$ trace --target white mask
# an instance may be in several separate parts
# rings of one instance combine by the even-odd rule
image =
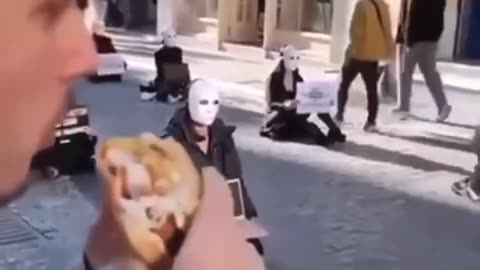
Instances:
[[[210,126],[215,120],[219,111],[220,105],[220,95],[219,91],[215,86],[208,82],[204,80],[199,80],[194,82],[191,86],[189,90],[188,97],[188,109],[192,120],[198,124],[206,126]]]
[[[176,33],[172,30],[167,30],[163,32],[162,33],[162,38],[164,43],[166,47],[176,47]]]
[[[286,69],[290,71],[294,71],[298,69],[299,67],[300,55],[296,48],[290,45],[288,45],[282,49],[283,56],[282,57]]]

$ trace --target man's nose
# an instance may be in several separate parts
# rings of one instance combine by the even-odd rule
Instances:
[[[72,49],[69,52],[68,59],[64,70],[63,71],[64,76],[68,79],[73,79],[81,77],[87,74],[92,74],[96,72],[99,62],[97,53],[93,42],[93,38],[89,34],[86,29],[81,33],[83,34],[76,36],[79,38],[75,38],[75,42],[70,44]]]

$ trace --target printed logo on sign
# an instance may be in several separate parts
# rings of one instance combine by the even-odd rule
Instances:
[[[325,95],[321,88],[314,88],[308,93],[308,97],[312,99],[321,99],[325,97]]]

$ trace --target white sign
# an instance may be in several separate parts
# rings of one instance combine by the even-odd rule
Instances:
[[[328,74],[323,74],[321,80],[315,81],[297,83],[297,94],[296,98],[299,103],[297,106],[297,113],[300,114],[323,113],[330,113],[332,109],[336,103],[336,95],[338,84],[338,75]]]
[[[110,75],[121,75],[125,72],[125,68],[124,61],[120,54],[116,53],[107,53],[105,54],[99,54],[99,66],[97,71],[97,75],[101,76]]]

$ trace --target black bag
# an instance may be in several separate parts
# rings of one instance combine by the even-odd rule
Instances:
[[[67,114],[63,121],[57,127],[54,144],[49,148],[41,150],[33,157],[31,167],[43,171],[49,168],[55,168],[61,174],[65,174],[70,175],[95,169],[95,162],[94,157],[97,140],[97,136],[89,134],[86,129],[90,127],[88,109],[84,106],[74,106]]]

